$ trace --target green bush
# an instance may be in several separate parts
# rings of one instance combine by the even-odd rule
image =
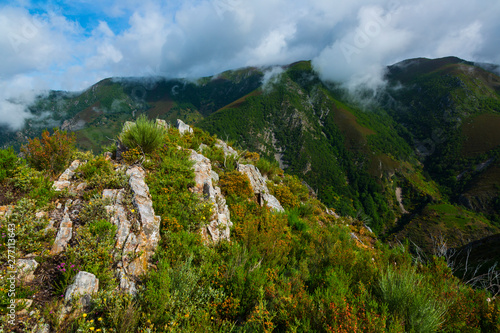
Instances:
[[[19,160],[12,147],[7,148],[9,149],[0,149],[0,183],[6,178],[11,178],[16,168],[19,164]]]
[[[416,273],[413,268],[405,268],[397,269],[390,266],[383,272],[379,281],[379,290],[382,301],[387,304],[389,311],[393,313],[397,318],[403,319],[405,323],[406,331],[411,332],[434,332],[438,330],[440,326],[444,321],[444,317],[448,305],[444,302],[438,302],[433,296],[420,275]]]
[[[128,177],[124,171],[115,171],[113,164],[102,156],[98,156],[88,161],[87,163],[80,165],[77,171],[82,178],[86,180],[89,189],[97,188],[101,190],[104,189],[117,189],[126,187],[128,182]]]
[[[112,267],[113,257],[113,251],[115,247],[115,236],[117,227],[111,223],[103,219],[98,219],[77,229],[77,234],[75,238],[76,242],[73,246],[69,246],[66,252],[69,261],[75,264],[82,270],[95,274],[99,281],[100,288],[107,289],[112,289],[115,287],[114,274]]]
[[[20,150],[24,153],[29,164],[40,171],[46,171],[53,175],[54,175],[64,170],[69,163],[72,155],[75,149],[74,145],[76,140],[76,137],[74,133],[68,135],[66,131],[60,131],[57,127],[52,135],[46,130],[42,134],[41,138],[28,139],[28,144],[23,146]]]
[[[127,148],[140,148],[144,154],[151,153],[162,144],[165,131],[163,127],[157,125],[154,121],[150,120],[149,121],[145,115],[140,115],[136,120],[136,122],[125,128],[118,138]]]

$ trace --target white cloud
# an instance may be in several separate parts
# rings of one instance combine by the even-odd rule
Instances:
[[[26,90],[41,88],[79,90],[105,77],[157,75],[194,77],[214,74],[229,69],[252,65],[282,65],[311,58],[324,79],[347,82],[353,87],[361,83],[374,87],[384,84],[381,78],[385,66],[410,57],[436,57],[453,55],[474,61],[499,62],[500,4],[499,0],[484,0],[479,6],[475,1],[455,0],[354,0],[350,1],[330,0],[301,1],[297,0],[201,0],[179,1],[141,0],[103,0],[98,3],[88,0],[82,0],[57,8],[48,2],[46,11],[28,11],[31,2],[19,2],[15,5],[0,5],[0,86],[8,87],[13,81],[24,82]],[[88,15],[95,15],[95,22],[78,23],[78,12],[72,20],[64,16],[67,6],[76,12],[79,7],[86,8]],[[6,112],[6,100],[16,91],[0,92],[2,122],[16,123]],[[19,80],[20,77],[32,78],[31,82]]]

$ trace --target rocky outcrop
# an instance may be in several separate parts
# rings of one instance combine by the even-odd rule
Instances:
[[[273,210],[283,212],[284,210],[279,201],[274,196],[270,194],[267,186],[266,181],[258,169],[254,165],[248,164],[238,164],[237,170],[247,175],[250,181],[250,184],[259,203],[262,206],[266,205]]]
[[[63,218],[60,224],[59,229],[57,233],[55,241],[52,248],[50,252],[51,255],[56,255],[63,251],[72,237],[73,223],[70,218],[68,213],[66,211]]]
[[[71,163],[71,164],[60,176],[57,181],[54,182],[53,186],[56,191],[61,191],[64,189],[69,188],[71,184],[71,180],[75,173],[75,171],[81,164],[80,160],[76,160]]]
[[[111,222],[117,226],[115,253],[115,258],[119,259],[117,271],[121,289],[133,294],[136,292],[135,283],[140,276],[145,273],[148,267],[148,263],[156,248],[160,239],[159,226],[160,228],[160,217],[154,215],[151,198],[148,187],[144,180],[145,174],[144,170],[138,166],[133,166],[127,170],[126,174],[130,177],[129,183],[133,193],[133,201],[134,207],[137,211],[140,218],[139,220],[134,218],[130,220],[127,214],[127,209],[122,203],[125,193],[123,189],[118,190],[114,189],[107,189],[103,191],[103,198],[110,200],[111,205],[106,206],[106,210],[111,214]]]
[[[183,135],[186,133],[193,133],[193,129],[188,125],[183,122],[182,120],[178,119],[177,120],[176,127],[179,131],[180,134]]]
[[[65,301],[68,303],[76,297],[80,295],[79,302],[83,307],[87,307],[90,303],[91,299],[91,295],[97,293],[99,286],[99,281],[94,274],[89,273],[84,271],[79,271],[75,277],[74,283],[69,286],[68,287],[65,294]]]
[[[233,224],[230,220],[230,213],[224,197],[219,187],[213,185],[214,173],[212,170],[210,160],[204,156],[192,150],[191,151],[190,159],[194,161],[195,183],[194,192],[199,194],[203,199],[212,205],[212,214],[209,222],[201,231],[204,238],[207,241],[217,242],[221,240],[230,240],[230,228]]]
[[[231,147],[225,142],[219,139],[216,140],[215,146],[223,150],[225,158],[226,157],[233,156],[237,157],[239,156],[238,152]]]

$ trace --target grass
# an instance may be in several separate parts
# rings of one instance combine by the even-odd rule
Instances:
[[[124,129],[119,136],[119,140],[128,148],[140,148],[143,153],[151,153],[161,145],[165,131],[162,127],[158,126],[155,122],[147,119],[145,115],[142,114],[137,118],[135,123]]]

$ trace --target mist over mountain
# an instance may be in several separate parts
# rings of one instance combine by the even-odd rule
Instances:
[[[46,96],[41,96],[29,108],[30,114],[24,128],[18,132],[2,128],[1,142],[3,146],[13,145],[18,148],[30,137],[39,135],[43,129],[55,127],[76,132],[78,147],[97,152],[120,132],[122,122],[137,118],[140,114],[174,123],[177,118],[201,128],[226,140],[232,140],[239,148],[257,152],[304,180],[322,201],[342,215],[365,216],[374,231],[390,239],[408,234],[414,225],[434,214],[443,205],[448,205],[452,221],[462,214],[469,221],[457,231],[453,221],[434,230],[420,229],[416,242],[425,248],[430,246],[429,233],[441,233],[455,239],[449,243],[459,247],[470,241],[496,233],[500,224],[498,159],[500,140],[495,129],[500,123],[499,76],[485,68],[495,69],[494,65],[479,65],[454,57],[435,59],[417,58],[402,61],[386,68],[380,85],[375,89],[362,83],[354,89],[342,82],[326,81],[323,75],[317,73],[311,62],[303,61],[284,66],[244,68],[198,79],[167,79],[159,77],[105,79],[80,93],[52,92]],[[474,224],[474,233],[467,228]]]

